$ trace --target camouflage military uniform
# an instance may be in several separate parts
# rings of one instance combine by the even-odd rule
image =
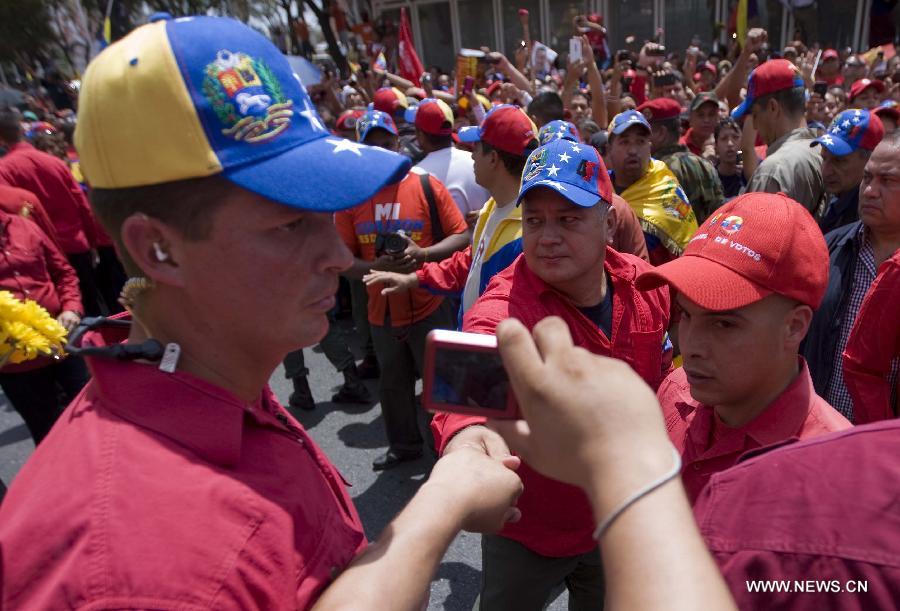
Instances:
[[[693,208],[699,225],[724,203],[724,190],[715,167],[708,161],[690,152],[685,145],[675,144],[660,149],[654,153],[654,157],[664,162],[675,175]]]

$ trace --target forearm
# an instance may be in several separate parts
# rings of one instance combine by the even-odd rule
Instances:
[[[437,244],[427,248],[427,262],[438,262],[450,257],[453,253],[464,249],[469,243],[471,239],[471,230],[467,230],[462,232],[445,237],[442,241]]]
[[[391,85],[400,89],[405,93],[407,89],[416,86],[412,82],[397,75],[390,73],[385,72],[384,76],[390,81]]]
[[[703,610],[735,609],[729,592],[700,535],[680,480],[676,478],[637,501],[612,524],[600,542],[607,585],[607,598],[610,608],[632,609]],[[616,508],[607,504],[597,518],[602,519]],[[597,508],[599,500],[595,496],[591,498]]]
[[[512,84],[521,90],[529,93],[533,93],[533,89],[530,82],[508,59],[505,59],[497,65],[501,72],[507,76]]]
[[[715,89],[715,93],[718,98],[722,100],[726,100],[730,108],[734,108],[740,104],[740,89],[747,81],[750,70],[749,58],[750,53],[742,51],[737,60],[733,68],[718,85]]]
[[[608,119],[607,100],[605,88],[602,82],[602,77],[594,62],[592,62],[587,71],[588,81],[590,87],[592,104],[592,119],[599,125],[601,129],[606,129],[608,125]]]
[[[577,85],[579,80],[579,75],[575,75],[575,71],[570,69],[570,70],[566,75],[561,96],[564,108],[569,108]]]
[[[371,611],[419,611],[423,606],[430,583],[445,552],[461,528],[462,514],[453,497],[427,481],[406,507],[385,529],[378,540],[361,553],[327,590],[314,607],[314,611],[328,611],[340,609],[359,609],[361,604]]]

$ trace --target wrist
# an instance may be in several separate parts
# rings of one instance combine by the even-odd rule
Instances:
[[[658,478],[672,467],[672,446],[670,442],[660,443],[655,440],[643,440],[641,445],[635,446],[630,444],[626,447],[637,447],[652,448],[652,451],[642,452],[639,456],[633,455],[623,464],[621,457],[628,454],[627,450],[622,448],[613,452],[604,452],[605,457],[599,455],[590,461],[590,478],[585,486],[598,522],[606,517],[620,505],[623,500],[648,483]]]

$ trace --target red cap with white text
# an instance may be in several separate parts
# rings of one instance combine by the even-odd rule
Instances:
[[[824,238],[814,219],[802,205],[782,193],[753,192],[737,197],[718,209],[699,229],[689,243],[682,257],[641,274],[637,280],[638,289],[648,290],[667,284],[704,309],[715,311],[733,310],[752,304],[772,294],[779,294],[817,309],[821,302],[828,282],[829,255]]]

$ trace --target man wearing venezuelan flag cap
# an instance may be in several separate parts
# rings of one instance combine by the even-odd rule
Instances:
[[[121,296],[128,313],[113,320],[91,319],[78,326],[66,350],[84,355],[93,378],[62,415],[17,477],[0,508],[0,547],[3,557],[0,609],[315,609],[359,608],[392,610],[421,609],[439,559],[460,528],[493,532],[520,515],[512,505],[521,490],[516,458],[492,459],[474,451],[439,461],[410,504],[370,548],[343,479],[299,422],[281,406],[266,383],[286,353],[316,343],[326,332],[340,273],[354,261],[333,226],[333,213],[353,207],[408,174],[409,161],[395,153],[330,136],[298,77],[273,43],[235,19],[189,17],[146,24],[101,52],[84,74],[75,139],[84,172],[92,186],[91,205],[114,242],[130,277]]]
[[[610,129],[608,160],[615,191],[627,201],[637,216],[645,235],[651,264],[657,265],[681,256],[688,242],[698,227],[695,214],[681,186],[675,176],[662,161],[651,158],[651,128],[643,114],[633,110],[623,112],[613,118]]]

